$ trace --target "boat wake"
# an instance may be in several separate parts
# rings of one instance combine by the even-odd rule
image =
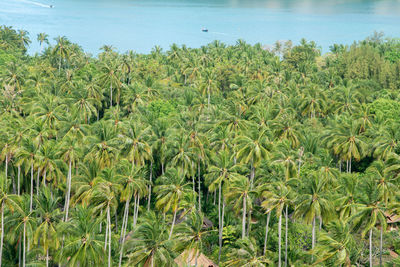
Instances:
[[[20,0],[20,2],[24,2],[25,3],[34,5],[46,8],[53,8],[53,6],[51,5],[49,5],[38,2],[26,0]]]
[[[224,35],[228,36],[230,34],[219,32],[211,32],[209,33],[215,34]]]

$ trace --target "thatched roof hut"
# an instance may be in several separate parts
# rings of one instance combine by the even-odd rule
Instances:
[[[180,267],[196,266],[196,259],[197,258],[197,266],[200,267],[219,267],[207,257],[203,254],[197,251],[197,252],[193,249],[189,250],[186,250],[181,254],[174,260],[176,264]],[[197,253],[197,257],[196,256]]]

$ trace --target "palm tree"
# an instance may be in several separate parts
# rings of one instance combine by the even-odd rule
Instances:
[[[265,130],[259,131],[256,129],[254,129],[247,134],[249,135],[241,135],[235,138],[234,142],[237,143],[237,158],[243,163],[250,164],[250,171],[251,169],[250,177],[250,181],[251,187],[253,187],[256,167],[258,167],[261,161],[267,159],[269,155],[268,147],[269,141]]]
[[[206,230],[203,225],[204,220],[204,216],[200,213],[200,214],[194,211],[190,213],[190,217],[183,223],[179,224],[176,228],[175,240],[179,240],[176,245],[178,251],[184,249],[187,251],[193,251],[195,255],[195,265],[197,267],[198,257],[201,252],[203,247],[203,243],[205,239],[210,233],[210,231]]]
[[[31,176],[30,185],[30,210],[32,213],[33,205],[33,199],[34,177],[34,166],[36,157],[37,149],[37,148],[33,142],[29,139],[23,139],[22,144],[22,146],[17,155],[19,159],[19,163],[17,164],[24,164],[26,172],[30,169]]]
[[[172,242],[168,236],[168,231],[162,222],[162,218],[158,217],[154,212],[149,211],[143,219],[138,228],[127,242],[128,252],[128,265],[133,266],[142,265],[146,267],[163,266],[173,266]]]
[[[369,263],[370,267],[374,266],[373,265],[372,260],[372,232],[377,223],[379,223],[382,231],[386,230],[387,221],[385,213],[386,209],[385,204],[383,201],[381,191],[377,188],[375,180],[367,178],[362,185],[360,189],[361,189],[357,197],[355,207],[356,205],[356,212],[350,219],[353,224],[353,228],[357,230],[357,229],[362,228],[361,235],[362,239],[369,231]],[[382,237],[381,240],[382,243]]]
[[[37,205],[36,211],[39,216],[42,220],[38,227],[36,229],[34,236],[34,242],[36,245],[41,244],[46,255],[46,267],[50,266],[49,265],[49,248],[51,247],[56,250],[58,249],[59,245],[59,241],[57,231],[56,229],[57,225],[61,220],[62,216],[61,212],[58,207],[58,202],[59,198],[52,198],[50,195],[50,191],[48,188],[44,188],[40,193],[38,198],[36,199]]]
[[[176,221],[176,217],[177,213],[180,208],[180,202],[185,196],[191,192],[186,182],[184,177],[179,173],[177,169],[173,168],[169,168],[164,175],[157,179],[160,184],[155,187],[154,191],[157,195],[156,208],[163,211],[164,214],[170,210],[173,212],[173,218],[171,227],[169,235],[169,239],[171,239],[173,232],[174,226]]]
[[[125,206],[122,226],[121,229],[121,245],[119,263],[120,267],[122,263],[122,259],[126,237],[126,233],[128,222],[129,212],[129,208],[130,202],[133,195],[134,201],[134,220],[133,229],[135,229],[137,220],[137,213],[139,210],[139,197],[144,196],[147,192],[147,187],[148,181],[144,179],[145,173],[143,168],[133,166],[126,160],[121,162],[121,166],[119,170],[122,174],[121,180],[123,180],[124,188],[121,194],[121,200],[125,200]]]
[[[14,210],[19,210],[18,196],[14,195],[10,195],[6,192],[8,192],[9,185],[8,181],[6,177],[0,176],[0,211],[1,223],[0,228],[1,226],[0,245],[0,266],[1,266],[3,254],[4,226],[4,217],[5,209],[7,208],[12,212],[14,212]]]
[[[238,212],[242,208],[242,239],[246,238],[246,212],[247,208],[252,209],[252,196],[255,192],[251,188],[250,183],[246,177],[240,176],[231,180],[229,185],[225,194],[227,199],[233,203],[233,209]]]
[[[351,163],[352,159],[359,161],[366,153],[367,146],[364,140],[364,136],[359,134],[358,125],[352,121],[337,123],[339,124],[331,127],[327,133],[323,138],[326,143],[328,147],[332,147],[335,155],[340,155],[341,159],[346,160],[347,164],[346,172],[351,172]]]
[[[69,265],[70,266],[81,266],[86,267],[103,265],[105,252],[103,248],[104,246],[104,241],[102,241],[102,235],[98,233],[99,224],[102,218],[92,216],[92,210],[86,206],[82,205],[78,205],[71,214],[71,219],[67,222],[61,223],[60,228],[60,232],[64,234],[67,237],[62,248],[57,255],[60,263]]]
[[[68,220],[70,201],[71,192],[72,176],[72,169],[77,163],[77,162],[82,155],[81,154],[82,152],[79,147],[77,142],[74,141],[74,139],[67,136],[65,136],[63,141],[62,141],[60,145],[60,149],[57,153],[62,156],[63,160],[68,163],[68,172],[66,182],[65,206],[64,210],[65,214],[65,221],[69,221]]]
[[[249,267],[261,267],[272,264],[272,261],[265,256],[266,255],[259,256],[257,244],[254,239],[245,238],[238,241],[238,248],[232,250],[228,255],[229,260],[227,261],[225,266],[240,267],[240,266]]]
[[[131,119],[127,124],[126,122],[124,137],[123,135],[124,141],[124,150],[126,151],[128,160],[130,160],[133,165],[143,166],[146,160],[150,160],[152,156],[151,153],[151,148],[147,142],[147,140],[150,136],[151,130],[150,126],[144,128],[142,123],[139,123]]]
[[[278,266],[281,267],[281,240],[282,218],[282,214],[284,207],[290,205],[290,193],[291,195],[290,189],[285,183],[281,182],[275,182],[263,190],[262,195],[264,200],[260,205],[270,214],[274,209],[279,220],[278,225]],[[287,211],[285,215],[287,216]],[[287,222],[287,217],[286,219]]]
[[[113,105],[113,88],[119,89],[120,85],[119,73],[119,69],[117,65],[114,61],[110,60],[103,62],[102,69],[102,74],[99,78],[103,86],[109,85],[110,89],[110,107],[114,106]],[[119,103],[119,95],[117,99],[117,101],[118,105]]]
[[[33,240],[33,234],[36,227],[36,217],[34,212],[32,212],[30,198],[26,195],[21,195],[21,201],[17,202],[19,206],[16,212],[11,215],[8,220],[9,225],[11,225],[15,227],[13,230],[21,236],[22,233],[22,245],[23,249],[22,256],[22,265],[20,260],[20,266],[25,267],[26,265],[26,255],[29,250],[29,245],[30,239]]]
[[[232,159],[230,155],[228,150],[223,150],[218,153],[211,156],[211,163],[208,168],[206,176],[206,182],[210,191],[215,193],[218,187],[218,211],[219,233],[219,261],[221,256],[222,244],[222,234],[224,217],[223,212],[221,214],[221,203],[222,205],[222,212],[224,209],[225,201],[225,197],[222,197],[222,187],[229,185],[229,182],[235,178],[240,177],[239,170],[240,172],[240,166],[236,165]]]
[[[54,40],[56,40],[56,44],[53,50],[54,55],[55,54],[58,54],[59,58],[59,63],[58,72],[60,73],[63,60],[65,60],[69,57],[70,51],[69,46],[69,42],[66,37],[62,36],[63,37],[58,37]]]
[[[49,44],[48,35],[45,33],[41,33],[37,34],[37,41],[39,42],[41,49],[40,47],[40,52],[44,51],[43,50],[43,45],[44,43]]]
[[[112,262],[111,253],[112,240],[111,223],[111,213],[116,214],[116,211],[118,204],[117,196],[119,195],[122,189],[121,181],[121,177],[115,174],[114,169],[105,168],[100,174],[94,181],[94,186],[93,191],[90,197],[90,202],[95,205],[94,212],[100,212],[104,210],[106,211],[106,227],[105,242],[104,249],[108,248],[108,267],[110,267]]]
[[[324,262],[334,262],[337,266],[337,264],[342,265],[349,267],[351,266],[350,255],[352,251],[356,246],[356,242],[351,232],[351,230],[347,221],[338,220],[334,220],[326,225],[327,230],[320,233],[319,241],[317,245],[312,252],[317,258],[316,264]]]
[[[307,224],[312,223],[312,249],[314,249],[316,241],[315,228],[315,221],[317,217],[321,220],[323,219],[327,221],[329,220],[333,212],[332,205],[330,204],[329,195],[325,186],[327,181],[322,177],[317,174],[313,174],[312,176],[308,177],[308,179],[304,181],[303,188],[302,192],[300,192],[297,200],[297,204],[295,212],[295,217],[302,217]]]

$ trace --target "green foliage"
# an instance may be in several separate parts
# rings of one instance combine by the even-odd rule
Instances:
[[[176,111],[177,104],[169,101],[161,100],[163,99],[157,99],[159,100],[152,101],[148,106],[149,111],[153,114],[154,118],[161,118],[166,117],[177,112]]]
[[[393,100],[380,98],[382,99],[378,99],[373,102],[369,104],[371,109],[371,113],[375,114],[377,119],[381,122],[385,122],[389,120],[391,120],[399,122],[400,120],[400,102]]]

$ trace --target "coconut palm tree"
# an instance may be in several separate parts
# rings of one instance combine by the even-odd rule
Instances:
[[[228,255],[229,260],[227,261],[225,266],[240,267],[238,266],[253,267],[261,267],[272,264],[272,262],[266,255],[259,256],[257,244],[254,239],[245,238],[238,241],[238,248],[231,251]]]
[[[60,198],[52,198],[50,194],[50,190],[47,188],[43,188],[40,193],[38,198],[36,200],[36,210],[37,214],[41,219],[41,221],[36,229],[34,236],[34,245],[41,245],[44,251],[45,255],[46,263],[46,267],[48,267],[50,258],[49,251],[50,247],[56,251],[59,248],[60,242],[58,234],[56,228],[62,217],[62,214],[58,207],[58,202]]]
[[[128,252],[127,250],[128,258],[128,265],[136,266],[141,265],[148,267],[161,266],[173,266],[173,252],[172,248],[173,242],[168,236],[168,231],[165,224],[162,223],[162,218],[158,217],[154,212],[150,211],[143,218],[137,230],[127,242]]]
[[[61,250],[58,251],[57,257],[60,263],[69,265],[70,266],[82,266],[87,267],[96,265],[97,266],[101,266],[105,261],[104,241],[101,234],[98,233],[99,225],[102,218],[92,216],[92,210],[86,206],[78,204],[71,214],[71,219],[67,222],[60,223],[60,232],[67,237]]]
[[[40,46],[40,52],[43,52],[43,44],[46,43],[44,44],[49,44],[48,36],[49,37],[46,33],[40,33],[38,34],[37,35],[37,41],[39,42]]]
[[[178,171],[177,169],[173,168],[169,168],[166,172],[164,176],[162,176],[157,179],[157,185],[154,189],[154,191],[157,195],[156,208],[163,211],[165,213],[171,210],[173,214],[173,218],[169,235],[169,239],[171,239],[176,221],[177,213],[180,208],[181,208],[180,204],[181,200],[186,196],[184,195],[190,194],[191,191],[188,186],[188,183],[186,183],[184,176],[181,175],[182,170]]]
[[[246,216],[247,208],[250,209],[252,208],[252,197],[255,193],[255,191],[251,189],[251,185],[247,178],[242,176],[238,176],[231,180],[226,192],[225,193],[226,198],[233,204],[233,209],[237,212],[242,211],[242,239],[246,238]]]
[[[358,229],[362,228],[361,237],[364,238],[367,232],[369,235],[369,264],[371,267],[373,266],[372,257],[372,237],[373,229],[378,222],[383,232],[386,230],[387,223],[386,214],[385,216],[386,209],[385,204],[383,200],[381,190],[379,190],[374,179],[366,178],[361,187],[356,199],[356,212],[350,219],[353,225],[353,229]]]
[[[282,218],[282,214],[284,207],[291,204],[291,196],[290,198],[291,193],[290,188],[283,182],[279,181],[272,184],[268,186],[262,191],[262,195],[264,200],[260,205],[270,214],[274,209],[278,218],[278,266],[281,266],[281,240]],[[286,217],[287,213],[286,211]],[[287,216],[286,220],[287,221]]]
[[[63,61],[64,60],[65,60],[69,57],[70,51],[69,43],[68,39],[64,36],[60,37],[58,37],[54,40],[56,40],[56,45],[54,46],[53,53],[55,55],[57,54],[59,58],[59,61],[58,72],[60,75],[61,68]]]
[[[225,199],[222,195],[222,188],[228,186],[230,181],[241,176],[238,172],[242,169],[239,165],[235,164],[228,150],[224,150],[219,152],[218,154],[211,154],[211,163],[208,168],[206,176],[205,175],[206,182],[210,191],[215,193],[218,187],[218,212],[219,234],[219,258],[220,258],[222,247],[222,232],[223,228],[224,216],[223,212],[221,212],[221,203],[222,205],[222,211],[224,211]]]
[[[129,208],[130,202],[133,196],[134,200],[133,225],[133,229],[135,230],[137,219],[137,214],[139,210],[139,200],[140,196],[144,196],[147,192],[147,188],[148,181],[144,179],[146,173],[143,168],[137,166],[133,166],[126,160],[121,162],[119,169],[119,172],[121,172],[121,178],[124,188],[121,194],[121,200],[125,200],[125,206],[122,226],[121,229],[121,245],[119,262],[119,266],[121,266],[124,249],[124,246],[126,238],[126,232],[128,223],[129,213]]]
[[[348,223],[347,221],[338,220],[334,220],[326,225],[326,231],[321,232],[319,237],[319,241],[317,245],[312,252],[317,258],[315,265],[324,262],[332,262],[335,264],[343,265],[348,267],[352,266],[350,258],[351,253],[355,250],[357,246]]]
[[[312,176],[308,177],[308,179],[304,181],[303,190],[299,192],[298,199],[295,201],[298,203],[295,210],[295,217],[299,217],[303,218],[305,223],[309,224],[312,223],[312,249],[314,249],[316,241],[315,226],[315,222],[316,218],[328,221],[332,215],[333,211],[332,206],[330,203],[329,194],[327,190],[325,185],[327,181],[322,177],[317,174],[313,174]]]

